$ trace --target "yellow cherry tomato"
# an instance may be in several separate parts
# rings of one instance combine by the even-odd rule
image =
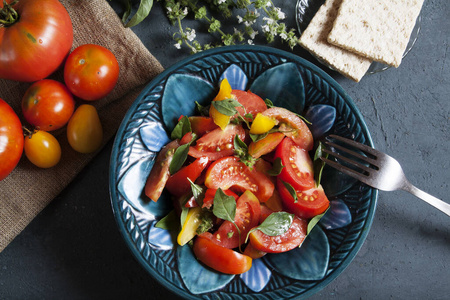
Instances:
[[[267,132],[273,128],[276,124],[276,121],[269,117],[261,114],[262,113],[258,113],[253,121],[250,129],[250,133],[253,134],[263,134]]]
[[[177,241],[179,245],[183,246],[193,238],[195,237],[197,228],[198,228],[201,223],[201,216],[202,208],[200,207],[193,207],[195,208],[190,208],[188,213],[181,230],[177,238]]]
[[[55,137],[51,134],[47,132],[43,131],[35,131],[35,132],[25,137],[24,142],[24,151],[27,158],[35,165],[41,168],[49,168],[54,166],[60,161],[61,155],[61,148],[59,143]]]
[[[223,131],[228,124],[229,124],[231,117],[223,114],[218,111],[217,110],[213,105],[212,106],[211,104],[209,113],[215,124],[219,126]],[[221,81],[221,82],[219,91],[213,101],[219,101],[231,98],[232,97],[231,95],[232,89],[227,79],[226,78]]]
[[[102,143],[103,137],[103,129],[96,109],[94,106],[87,104],[83,104],[76,109],[67,126],[67,134],[68,142],[75,151],[82,153],[90,153],[99,149]]]

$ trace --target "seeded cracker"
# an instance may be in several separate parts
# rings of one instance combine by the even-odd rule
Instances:
[[[343,0],[337,15],[332,29],[328,37],[328,42],[349,50],[373,60],[378,61],[391,66],[398,67],[401,62],[403,54],[406,49],[412,31],[414,27],[424,1],[425,0],[380,0],[372,1],[350,0]]]
[[[302,34],[299,40],[299,44],[321,60],[322,60],[336,70],[358,83],[371,65],[371,60],[362,57],[338,47],[331,45],[327,42],[327,38],[331,29],[339,7],[342,1],[343,0],[327,0],[320,8],[311,21],[306,29]]]

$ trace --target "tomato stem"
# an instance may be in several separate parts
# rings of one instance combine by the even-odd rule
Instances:
[[[14,23],[18,21],[19,17],[17,11],[12,7],[19,2],[19,0],[15,0],[9,4],[4,0],[3,1],[3,7],[0,11],[0,26],[4,27],[13,25]]]

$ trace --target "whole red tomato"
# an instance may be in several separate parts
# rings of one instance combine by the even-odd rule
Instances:
[[[64,69],[64,79],[67,86],[72,93],[82,99],[90,101],[97,100],[107,95],[116,85],[119,75],[119,66],[117,60],[111,51],[101,46],[92,44],[86,44],[78,47],[70,54],[66,61]]]
[[[52,131],[61,128],[68,122],[74,111],[75,107],[75,102],[71,94],[65,85],[57,81],[49,79],[43,79],[32,84],[25,93],[22,100],[22,108],[23,114],[28,123],[44,131]]]
[[[18,16],[12,18],[5,26],[0,27],[0,78],[19,81],[32,82],[45,78],[55,71],[61,64],[71,48],[73,39],[73,32],[71,20],[64,6],[57,0],[20,0],[19,2],[15,1],[12,6],[8,5],[4,6],[2,0],[0,4],[1,11],[9,17],[14,9]],[[1,20],[7,18],[0,13]]]
[[[7,177],[17,165],[21,157],[23,150],[23,136],[22,125],[18,117],[14,111],[4,100],[0,99],[0,181]]]

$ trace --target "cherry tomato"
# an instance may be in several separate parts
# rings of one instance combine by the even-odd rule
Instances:
[[[61,155],[61,148],[59,143],[55,137],[50,133],[43,131],[39,130],[34,132],[28,136],[24,137],[24,151],[27,158],[35,165],[41,168],[49,168],[55,166],[60,161]]]
[[[22,100],[22,111],[25,118],[31,125],[39,127],[40,130],[47,131],[51,131],[59,129],[66,125],[73,113],[75,108],[75,102],[71,94],[65,85],[54,80],[48,79],[43,79],[32,84],[25,93]]]
[[[267,136],[260,140],[256,142],[251,142],[248,147],[248,152],[252,157],[257,158],[261,157],[263,155],[267,154],[271,152],[280,144],[284,137],[284,134],[279,132],[275,132],[267,135]]]
[[[230,249],[235,248],[244,243],[248,232],[254,227],[258,225],[260,218],[261,210],[259,201],[254,194],[249,191],[245,191],[237,200],[236,204],[235,224],[229,221],[224,221],[216,232],[211,235],[211,233],[205,233],[212,241],[219,245]],[[240,235],[235,225],[239,228]]]
[[[245,116],[245,114],[251,114],[255,117],[257,114],[266,110],[267,106],[264,101],[261,97],[255,94],[250,91],[232,90],[231,94],[236,98],[236,100],[244,107],[236,107],[236,109],[241,116]]]
[[[11,6],[17,12],[17,16],[13,16],[10,20],[7,16],[11,16],[11,10],[7,11],[1,19],[8,19],[6,25],[0,27],[0,77],[11,80],[31,82],[46,78],[56,70],[61,64],[67,55],[71,48],[73,39],[73,31],[70,16],[62,4],[57,0],[22,0]],[[5,13],[4,3],[1,0],[0,6]]]
[[[301,218],[309,219],[326,211],[329,206],[329,201],[325,194],[323,189],[321,185],[316,188],[314,187],[308,190],[304,191],[296,191],[297,197],[296,201],[289,192],[281,181],[277,181],[277,187],[283,202],[284,207],[288,212],[292,213]]]
[[[207,169],[205,183],[206,187],[216,189],[220,188],[224,190],[230,189],[236,192],[250,191],[256,195],[260,202],[265,202],[272,196],[274,189],[274,185],[270,179],[263,173],[253,168],[249,168],[236,157],[225,157],[216,161]]]
[[[96,109],[94,106],[87,104],[83,104],[76,109],[67,126],[67,134],[68,142],[75,151],[82,153],[90,153],[99,149],[102,143],[103,137],[103,129]]]
[[[189,150],[189,155],[197,158],[205,156],[209,158],[211,161],[216,160],[223,157],[233,155],[234,151],[234,139],[237,134],[241,140],[246,140],[246,135],[245,131],[241,125],[234,125],[228,124],[224,129],[218,128],[206,134],[199,139],[197,141],[195,146],[191,146]]]
[[[287,231],[283,234],[276,236],[270,236],[266,234],[259,230],[255,230],[249,234],[249,239],[251,244],[255,249],[263,252],[272,253],[279,253],[288,251],[293,249],[297,247],[302,243],[306,236],[307,230],[307,221],[294,216],[294,219],[291,225]]]
[[[17,165],[23,153],[23,134],[21,121],[14,111],[4,100],[0,99],[0,181],[7,177]]]
[[[188,178],[193,182],[197,179],[206,167],[208,165],[209,161],[207,157],[202,157],[197,159],[189,165],[183,167],[177,172],[169,177],[167,181],[165,186],[170,193],[175,196],[179,197],[191,191],[191,184]]]
[[[144,191],[146,196],[155,202],[158,200],[162,193],[166,183],[170,175],[169,168],[171,162],[175,151],[179,145],[177,140],[174,140],[161,149],[158,155],[151,171],[145,185]]]
[[[82,99],[90,101],[97,100],[105,96],[112,91],[116,84],[119,76],[119,65],[116,58],[112,52],[106,48],[98,45],[90,44],[86,44],[78,47],[69,55],[66,61],[64,69],[64,79],[67,86],[72,93]]]
[[[296,114],[284,108],[278,107],[272,107],[261,113],[264,115],[273,118],[280,124],[280,130],[285,133],[285,135],[289,137],[299,146],[304,149],[308,151],[313,148],[313,137],[308,127],[303,120],[299,118]]]
[[[297,145],[289,138],[285,138],[277,148],[275,154],[275,158],[280,158],[283,165],[279,178],[293,186],[297,190],[307,190],[314,187],[314,176],[313,163],[307,151],[306,151]]]
[[[241,254],[235,251],[218,245],[207,238],[202,236],[197,236],[194,242],[193,249],[195,255],[199,261],[217,271],[228,274],[241,274],[246,272],[252,267],[252,260],[249,256]]]

